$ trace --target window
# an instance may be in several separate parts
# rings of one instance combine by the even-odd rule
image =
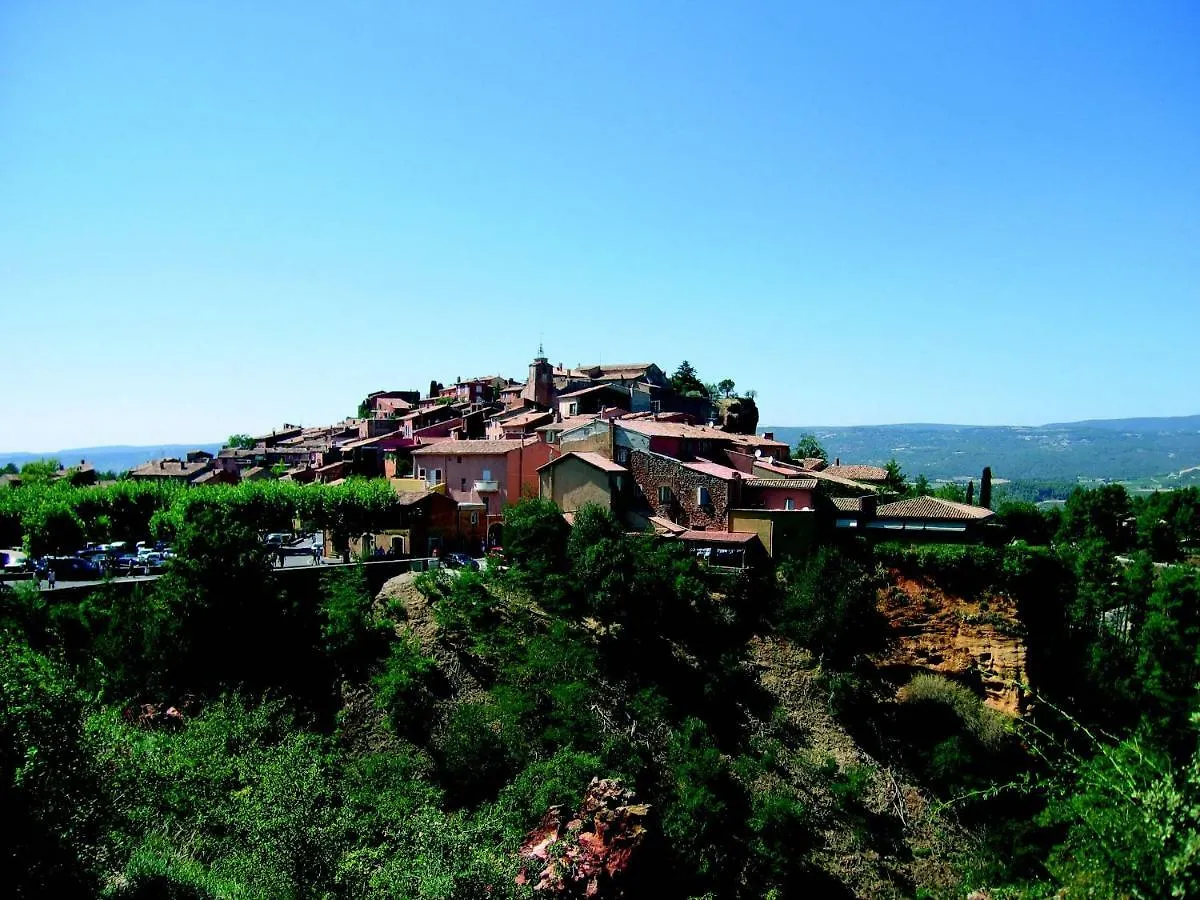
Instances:
[[[660,485],[658,488],[658,499],[659,505],[666,505],[670,504],[672,499],[671,488],[667,485]]]
[[[460,490],[465,492],[467,489],[467,480],[464,476],[461,480],[461,485]]]
[[[456,459],[456,463],[460,465],[462,464],[462,458],[460,454]]]
[[[568,406],[568,415],[572,417],[578,415],[578,402],[571,402]]]
[[[628,463],[630,450],[626,447],[617,447],[615,452],[616,462],[623,465]]]
[[[697,505],[700,507],[707,507],[711,505],[711,499],[709,489],[705,487],[701,486],[697,488]]]
[[[657,413],[661,412],[661,401],[655,400],[650,402],[650,407],[652,412]]]
[[[795,510],[795,500],[792,498],[786,498],[785,503],[784,510]]]
[[[482,473],[482,481],[492,481],[491,473],[491,469],[484,469]]]
[[[470,525],[477,525],[479,520],[479,513],[476,511],[472,511],[470,514]]]
[[[426,469],[423,467],[419,467],[417,470],[417,478],[422,480],[426,478]]]

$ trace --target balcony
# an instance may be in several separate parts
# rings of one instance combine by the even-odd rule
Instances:
[[[475,480],[473,489],[477,493],[496,493],[499,489],[499,485],[497,480]]]

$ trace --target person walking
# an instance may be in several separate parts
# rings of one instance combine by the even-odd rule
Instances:
[[[49,589],[54,589],[56,582],[56,574],[52,565],[48,566],[47,577],[48,585]]]

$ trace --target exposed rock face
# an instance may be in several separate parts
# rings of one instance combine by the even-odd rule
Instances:
[[[717,405],[721,428],[728,432],[739,434],[754,434],[758,426],[759,414],[755,401],[751,398],[742,397],[721,400],[717,401]]]
[[[928,671],[965,681],[982,683],[986,704],[1013,717],[1024,713],[1026,696],[1018,685],[1026,683],[1026,650],[1023,629],[1012,600],[1002,595],[989,595],[974,601],[947,594],[930,581],[912,578],[893,571],[891,585],[880,593],[880,609],[892,625],[894,645],[876,661],[882,670]]]

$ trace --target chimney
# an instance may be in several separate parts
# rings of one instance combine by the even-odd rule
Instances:
[[[766,440],[773,441],[774,439],[774,432],[764,432],[762,437]]]
[[[840,461],[840,457],[835,457],[835,466],[839,466],[841,465]]]

